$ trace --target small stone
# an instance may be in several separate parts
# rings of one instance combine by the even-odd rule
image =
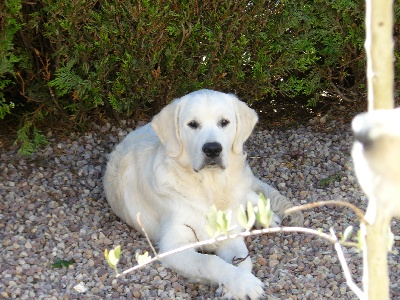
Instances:
[[[307,191],[300,191],[300,197],[303,198],[308,197],[306,196],[310,193]]]
[[[176,282],[175,281],[172,285],[172,286],[175,290],[175,291],[179,293],[183,291],[183,286],[180,284]]]
[[[269,257],[270,260],[274,260],[278,259],[278,258],[277,254],[271,254]]]
[[[274,267],[279,264],[279,261],[277,260],[269,260],[269,267],[273,268]]]
[[[278,188],[280,188],[281,189],[286,187],[286,183],[284,182],[282,182],[278,184]]]
[[[140,292],[136,291],[135,290],[132,294],[134,298],[135,298],[139,299],[141,295]]]
[[[332,267],[332,272],[336,275],[340,273],[341,272],[341,268],[338,266],[336,265]]]
[[[264,257],[258,256],[257,258],[257,262],[262,266],[266,266],[267,265],[267,261]]]

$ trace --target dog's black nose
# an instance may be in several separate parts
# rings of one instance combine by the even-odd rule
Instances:
[[[219,156],[219,155],[222,151],[222,146],[220,143],[214,142],[208,142],[210,143],[205,143],[202,148],[203,153],[209,158],[215,158]]]

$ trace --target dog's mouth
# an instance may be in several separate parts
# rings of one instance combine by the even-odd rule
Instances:
[[[224,166],[219,162],[211,161],[213,162],[211,162],[204,166],[206,167],[203,168],[219,168],[224,169]]]
[[[224,170],[225,168],[225,166],[220,158],[210,159],[208,158],[204,160],[201,166],[197,169],[194,170],[197,172],[198,172],[204,169],[219,169]]]

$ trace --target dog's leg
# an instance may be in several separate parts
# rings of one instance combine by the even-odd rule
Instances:
[[[258,179],[259,178],[254,177],[253,180],[252,189],[256,194],[262,193],[266,199],[270,199],[271,203],[271,209],[279,215],[282,219],[285,217],[284,212],[287,209],[293,207],[292,203],[288,199],[282,195],[276,190],[267,184]],[[299,226],[303,224],[304,218],[303,214],[300,212],[295,212],[290,215],[290,224],[294,226]],[[253,203],[256,204],[258,203]]]
[[[219,243],[216,252],[216,254],[220,257],[225,261],[249,272],[253,271],[252,270],[252,265],[248,250],[243,238],[237,238],[235,239],[230,239]]]
[[[166,257],[161,260],[164,265],[189,278],[218,285],[222,288],[225,297],[231,299],[259,299],[263,294],[263,283],[252,274],[249,270],[249,261],[243,262],[243,266],[237,267],[223,259],[232,260],[235,252],[229,253],[228,248],[229,242],[221,248],[220,254],[225,254],[224,259],[216,255],[202,254],[197,252],[193,249],[189,249]],[[167,234],[163,236],[160,242],[160,253],[174,249],[189,243],[181,240],[179,236],[173,231],[166,230]],[[234,242],[233,247],[237,243],[237,255],[247,257],[247,250],[242,240],[244,248],[238,242]]]

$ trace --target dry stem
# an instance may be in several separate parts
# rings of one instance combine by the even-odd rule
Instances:
[[[272,228],[268,228],[250,231],[245,231],[240,233],[227,235],[198,242],[180,247],[176,249],[159,254],[149,260],[145,264],[137,265],[131,268],[126,270],[116,276],[118,277],[143,268],[148,264],[152,263],[165,257],[174,254],[190,249],[197,248],[207,245],[226,240],[240,237],[244,237],[253,236],[270,233],[289,232],[298,232],[315,235],[324,239],[334,244],[338,243],[350,246],[356,246],[357,244],[353,243],[339,242],[337,238],[330,235],[322,232],[318,230],[300,227],[276,227]],[[149,239],[148,240],[153,250],[154,248]],[[154,249],[153,252],[156,253]]]
[[[327,205],[331,205],[344,206],[350,208],[358,217],[363,224],[367,224],[367,221],[365,220],[363,211],[358,208],[352,204],[351,203],[339,200],[329,200],[327,201],[321,201],[313,203],[297,206],[290,208],[285,211],[285,214],[290,214],[296,211],[305,210],[313,208]]]

